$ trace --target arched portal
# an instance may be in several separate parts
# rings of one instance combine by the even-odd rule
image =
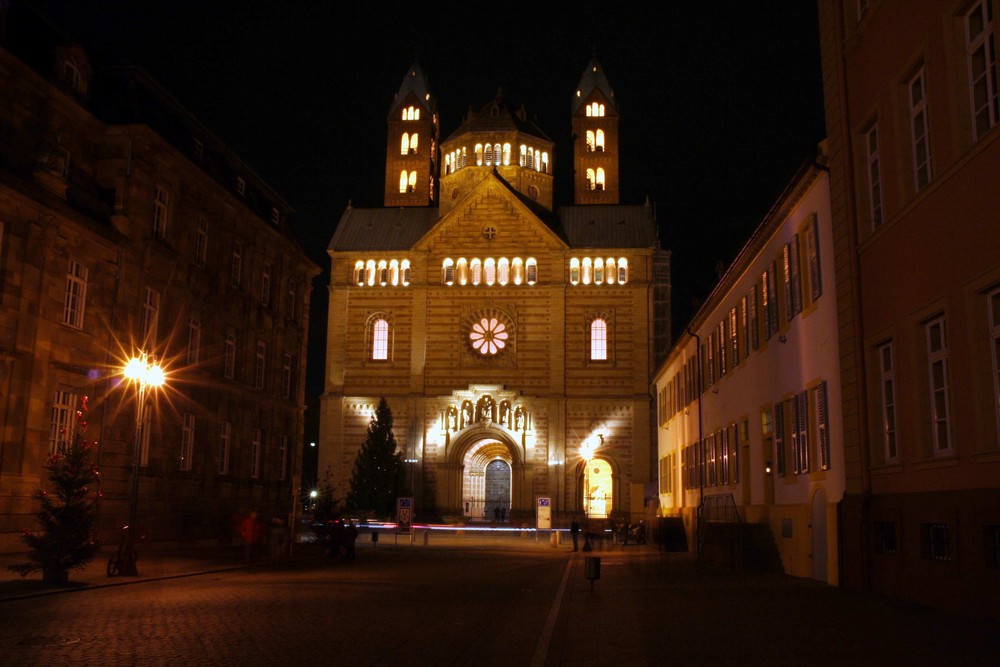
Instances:
[[[495,439],[484,439],[470,445],[463,458],[462,503],[464,515],[471,519],[490,520],[495,519],[495,509],[507,516],[511,510],[512,487],[512,469],[513,459],[507,444]]]
[[[608,518],[614,509],[613,505],[614,493],[614,478],[612,468],[609,462],[603,459],[595,458],[584,463],[582,491],[583,495],[582,501],[584,513],[588,518]]]

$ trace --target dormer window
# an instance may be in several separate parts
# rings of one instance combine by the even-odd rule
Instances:
[[[67,58],[63,63],[62,79],[64,83],[70,87],[73,91],[79,93],[83,92],[82,77],[80,70],[76,62],[73,58]]]
[[[241,177],[236,177],[236,190],[238,194],[242,196],[245,195],[245,191],[246,185],[245,180]]]
[[[203,157],[203,144],[201,140],[195,138],[193,148],[194,153],[199,159]]]
[[[276,226],[280,223],[280,211],[276,207],[272,207],[271,212],[271,223]]]

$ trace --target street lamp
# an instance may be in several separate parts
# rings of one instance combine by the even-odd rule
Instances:
[[[130,358],[122,370],[123,377],[136,389],[136,414],[129,513],[129,521],[123,532],[122,542],[117,551],[111,558],[108,565],[108,575],[116,574],[134,576],[138,574],[136,566],[137,555],[135,545],[138,538],[137,514],[143,426],[145,419],[147,390],[157,388],[165,384],[165,373],[156,361],[155,357],[150,357],[143,351],[137,356]]]

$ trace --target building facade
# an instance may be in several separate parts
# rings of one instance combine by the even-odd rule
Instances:
[[[834,583],[838,582],[838,550],[837,505],[844,492],[844,462],[840,427],[840,382],[828,175],[823,164],[805,164],[739,254],[656,373],[660,515],[683,518],[689,542],[710,559],[722,554],[728,559],[743,542],[762,553],[773,538],[785,573]],[[762,532],[767,544],[739,537],[745,525],[769,527]],[[731,565],[750,569],[761,553],[747,553]]]
[[[139,69],[94,66],[85,50],[67,41],[21,3],[7,3],[0,13],[0,228],[0,550],[19,550],[21,530],[35,528],[35,491],[45,485],[44,464],[74,435],[81,398],[88,397],[88,438],[97,439],[96,460],[100,470],[100,538],[113,541],[128,518],[135,441],[139,447],[138,515],[141,530],[151,539],[227,539],[233,515],[243,509],[282,514],[290,513],[299,470],[309,289],[318,270],[293,239],[289,205]],[[141,437],[136,438],[136,392],[121,378],[124,361],[140,351],[156,358],[167,372],[166,386],[152,393]]]
[[[996,60],[998,4],[992,0],[934,2],[822,0],[819,4],[833,212],[847,486],[840,512],[844,584],[972,613],[994,613],[1000,593],[1000,247],[1000,199],[994,184],[1000,171],[1000,109]]]
[[[385,208],[345,210],[330,245],[331,273],[326,389],[321,401],[320,478],[327,472],[337,497],[343,498],[372,411],[383,395],[393,410],[396,440],[404,450],[418,515],[468,521],[491,519],[500,511],[519,521],[530,521],[538,498],[549,498],[555,517],[578,513],[597,518],[642,511],[646,486],[654,479],[649,382],[657,336],[669,336],[669,255],[660,248],[651,206],[618,204],[617,104],[600,64],[594,59],[585,70],[571,105],[572,123],[586,125],[574,148],[574,162],[585,176],[574,206],[554,207],[555,145],[526,115],[497,96],[439,144],[436,102],[418,65],[409,70],[388,113]]]

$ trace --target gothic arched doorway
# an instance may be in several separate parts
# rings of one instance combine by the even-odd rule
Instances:
[[[495,439],[484,439],[470,446],[463,458],[462,502],[464,515],[472,519],[494,520],[497,511],[506,516],[510,514],[512,493],[512,468],[513,460],[507,445]]]

